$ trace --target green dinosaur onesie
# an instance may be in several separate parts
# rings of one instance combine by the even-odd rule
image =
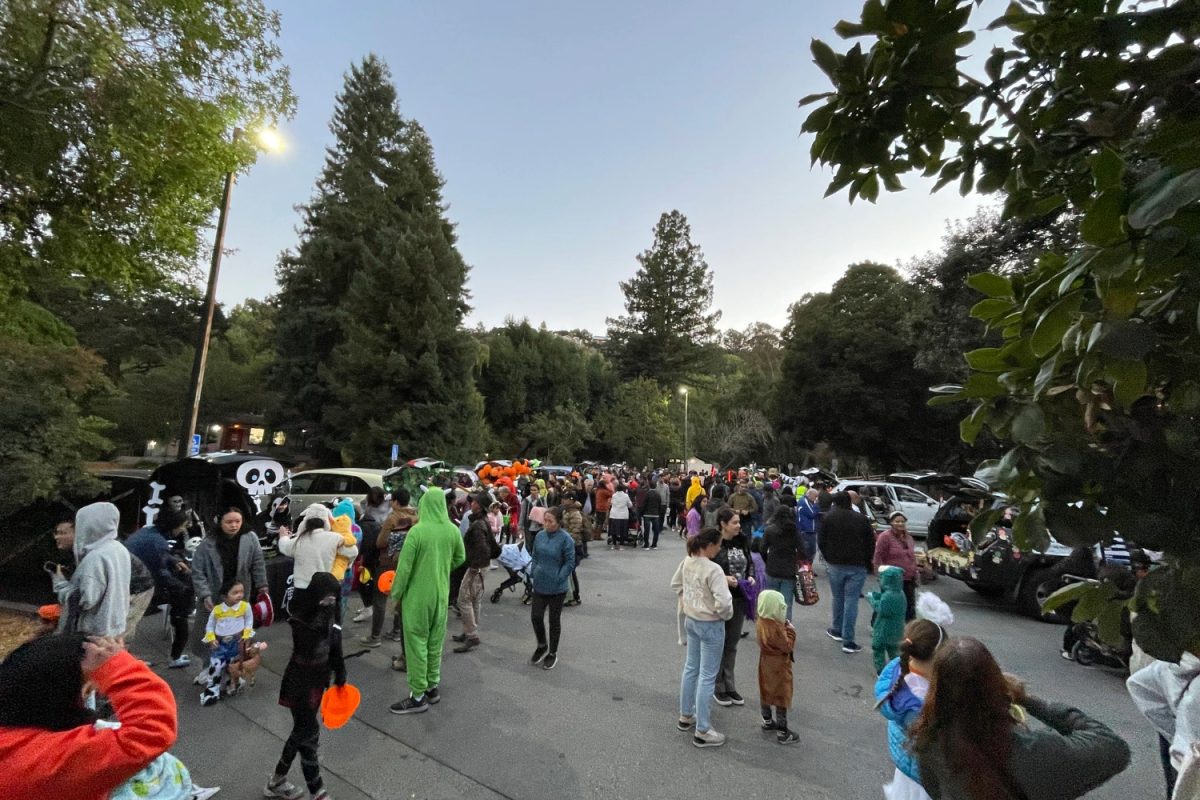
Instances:
[[[899,655],[900,644],[905,626],[906,600],[903,590],[903,569],[893,566],[886,566],[881,569],[879,578],[882,592],[868,592],[868,600],[875,611],[875,617],[872,636],[872,649],[876,673],[879,674],[888,662]]]
[[[450,572],[465,561],[465,549],[460,531],[449,519],[444,491],[439,488],[430,488],[421,498],[419,504],[419,521],[410,529],[400,554],[392,590],[392,598],[402,610],[408,683],[413,698],[420,698],[429,689],[439,685],[442,654],[447,622]]]

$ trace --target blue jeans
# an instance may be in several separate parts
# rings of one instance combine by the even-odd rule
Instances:
[[[828,575],[831,588],[832,606],[832,630],[840,633],[844,643],[855,643],[855,628],[859,605],[859,598],[867,577],[867,570],[860,566],[844,566],[829,564]]]
[[[795,591],[795,578],[776,578],[768,575],[765,584],[765,589],[773,590],[777,591],[783,595],[787,609],[787,620],[792,621],[792,613]]]
[[[711,729],[710,715],[716,677],[721,664],[724,641],[725,622],[721,621],[700,621],[685,616],[685,628],[687,636],[687,655],[682,674],[680,697],[680,716],[685,717],[696,716],[696,731],[703,732]]]

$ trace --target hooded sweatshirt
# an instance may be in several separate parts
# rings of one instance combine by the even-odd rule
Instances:
[[[130,600],[131,561],[129,552],[118,539],[119,512],[115,505],[105,502],[90,504],[76,514],[74,554],[78,566],[69,581],[56,578],[53,587],[62,605],[67,608],[74,594],[79,610],[76,628],[79,632],[100,636],[120,636],[125,632]]]
[[[700,478],[694,475],[691,479],[691,486],[688,488],[684,503],[685,508],[691,509],[694,501],[697,496],[705,493]]]
[[[349,561],[342,561],[339,575],[335,568],[340,556],[352,559],[358,553],[351,530],[349,517],[344,516],[331,519],[327,517],[328,509],[315,503],[304,511],[303,518],[316,518],[325,520],[326,528],[303,533],[297,533],[280,539],[278,545],[280,553],[294,558],[293,573],[293,585],[299,589],[307,588],[314,574],[320,572],[331,572],[340,581]],[[325,515],[318,511],[317,507],[324,509]],[[329,529],[333,525],[344,530]]]

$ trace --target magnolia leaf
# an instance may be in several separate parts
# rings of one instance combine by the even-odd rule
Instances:
[[[981,348],[969,352],[964,355],[966,361],[972,369],[984,372],[1000,372],[1008,368],[1008,365],[1001,356],[1001,350],[997,348]]]
[[[1161,182],[1162,170],[1144,181],[1138,188],[1149,186],[1153,188],[1137,197],[1131,205],[1128,216],[1128,223],[1132,228],[1141,230],[1158,224],[1171,218],[1182,208],[1200,199],[1200,168],[1196,168]]]
[[[1011,434],[1014,441],[1020,444],[1031,444],[1045,432],[1046,423],[1044,411],[1036,403],[1029,403],[1021,406],[1011,424]]]
[[[971,275],[967,279],[966,284],[991,298],[1011,298],[1013,294],[1012,282],[1009,278],[991,273],[984,272]]]
[[[1076,601],[1083,595],[1096,590],[1097,586],[1084,582],[1078,582],[1063,586],[1055,591],[1042,602],[1041,609],[1045,614],[1069,602]]]
[[[1030,338],[1030,346],[1037,357],[1044,357],[1061,344],[1064,336],[1082,305],[1083,296],[1081,292],[1073,292],[1058,299],[1042,313]]]
[[[824,73],[832,79],[839,65],[839,58],[829,45],[818,39],[813,39],[810,46],[815,62]]]
[[[1147,366],[1144,360],[1115,360],[1106,364],[1105,370],[1113,386],[1113,394],[1116,400],[1127,408],[1145,393],[1148,376]]]
[[[1119,189],[1103,191],[1093,202],[1080,225],[1080,235],[1084,242],[1102,247],[1117,243],[1125,237],[1121,222],[1121,218],[1124,195]]]
[[[1014,308],[1014,304],[1010,301],[996,298],[982,300],[970,309],[970,316],[984,321],[988,321],[996,319],[1010,312]]]

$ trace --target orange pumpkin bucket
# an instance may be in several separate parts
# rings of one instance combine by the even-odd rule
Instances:
[[[361,698],[359,690],[353,685],[347,684],[341,687],[334,685],[326,689],[321,699],[321,711],[324,724],[330,729],[336,729],[342,727],[353,715],[359,706]]]
[[[385,593],[390,592],[392,588],[395,576],[395,570],[388,570],[379,575],[376,579],[376,585],[378,590]]]

